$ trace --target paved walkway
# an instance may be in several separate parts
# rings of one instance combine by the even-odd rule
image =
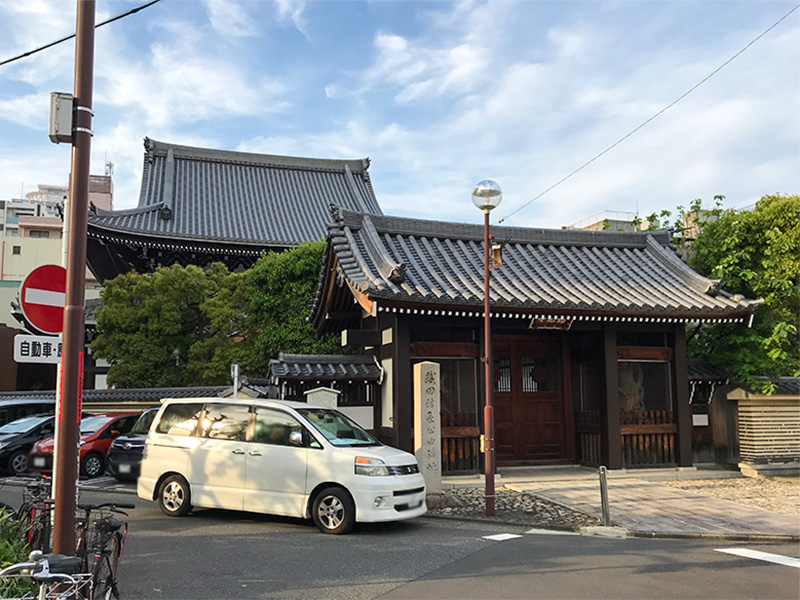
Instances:
[[[728,477],[735,473],[720,471],[705,471],[692,468],[684,469],[625,472],[609,472],[608,489],[611,524],[637,535],[646,535],[766,538],[790,536],[800,540],[800,519],[660,484],[651,479],[668,480]],[[603,520],[598,470],[586,468],[558,468],[553,469],[518,469],[501,470],[497,485],[520,492],[531,493]],[[455,485],[467,483],[450,480]]]

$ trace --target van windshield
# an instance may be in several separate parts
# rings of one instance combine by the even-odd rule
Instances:
[[[303,415],[332,445],[342,447],[382,446],[382,444],[356,423],[338,411],[329,409],[298,409],[299,413]]]

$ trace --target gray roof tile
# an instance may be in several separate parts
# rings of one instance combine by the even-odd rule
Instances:
[[[515,228],[492,226],[491,231],[497,241],[504,241],[502,267],[491,272],[491,301],[495,310],[535,310],[620,315],[657,316],[681,318],[743,317],[761,303],[719,290],[719,282],[702,277],[681,261],[671,247],[669,232],[608,232]],[[449,305],[453,308],[481,307],[483,302],[483,226],[370,215],[335,209],[336,222],[329,227],[326,252],[337,260],[345,279],[372,299],[385,304]],[[315,322],[319,317],[322,285],[309,318]]]
[[[279,358],[270,360],[269,371],[271,379],[276,380],[313,378],[331,380],[378,380],[380,376],[380,369],[371,356],[353,355],[309,355],[280,353]]]
[[[196,148],[163,143],[146,138],[143,175],[138,208],[116,211],[92,210],[88,219],[91,234],[129,233],[159,238],[227,242],[246,245],[289,247],[306,241],[323,239],[331,219],[329,205],[333,204],[366,213],[382,215],[373,191],[368,173],[369,159],[350,160],[309,159]]]

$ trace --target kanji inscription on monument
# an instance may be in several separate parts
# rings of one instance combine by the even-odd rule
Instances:
[[[422,362],[414,365],[414,448],[419,467],[425,478],[427,491],[432,492],[440,491],[442,486],[441,477],[441,426],[440,403],[440,368],[437,363],[429,362]]]

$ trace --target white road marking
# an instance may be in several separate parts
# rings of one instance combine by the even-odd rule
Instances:
[[[734,555],[783,565],[798,568],[800,568],[800,559],[743,548],[726,548],[724,549],[715,549],[715,551]]]
[[[542,529],[538,529],[534,528],[529,530],[525,532],[526,534],[549,535],[568,535],[573,536],[580,535],[579,533],[571,531],[556,530]]]
[[[25,295],[25,303],[59,307],[65,307],[65,293],[33,288],[27,288]]]
[[[519,535],[507,533],[498,534],[487,536],[483,536],[483,540],[484,539],[495,541],[504,541],[516,538],[523,537]]]

